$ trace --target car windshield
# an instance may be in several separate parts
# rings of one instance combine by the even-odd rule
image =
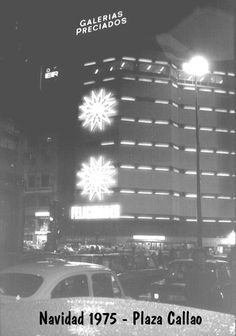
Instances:
[[[9,296],[13,296],[28,297],[33,295],[38,289],[42,283],[44,279],[40,276],[31,274],[17,273],[3,273],[1,274],[0,275],[0,294]]]

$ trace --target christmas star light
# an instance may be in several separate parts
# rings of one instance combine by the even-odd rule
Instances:
[[[92,91],[90,96],[84,96],[83,100],[83,104],[79,108],[81,112],[79,119],[83,121],[82,126],[91,130],[89,131],[103,130],[107,124],[111,124],[111,117],[115,115],[116,111],[114,108],[116,104],[116,101],[111,92],[107,93],[104,88],[97,91]]]
[[[104,157],[100,156],[98,159],[91,157],[88,163],[83,163],[81,171],[76,174],[80,178],[80,182],[76,185],[82,189],[81,195],[87,195],[90,201],[96,198],[102,201],[104,194],[111,194],[110,188],[116,184],[116,182],[113,177],[116,175],[116,170],[110,161],[105,161]]]

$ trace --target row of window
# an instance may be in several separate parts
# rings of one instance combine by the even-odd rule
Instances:
[[[163,143],[143,142],[139,142],[132,140],[123,140],[119,142],[120,145],[133,146],[151,147],[164,148],[171,148],[175,150],[180,150],[191,153],[192,152],[196,152],[196,148],[192,147],[179,146],[175,144],[171,143]],[[230,151],[218,149],[212,149],[202,148],[201,147],[200,152],[206,154],[214,154],[231,155],[235,155],[235,151]],[[107,146],[116,145],[118,144],[113,141],[112,141],[101,142],[101,146]]]
[[[149,166],[138,166],[127,164],[121,164],[119,167],[119,168],[127,170],[136,170],[134,169],[143,170],[154,170],[160,172],[171,172],[184,174],[189,175],[196,175],[196,171],[192,170],[181,169],[174,167],[163,167],[157,166],[159,167]],[[235,177],[235,173],[222,172],[206,171],[201,171],[201,175],[204,176],[208,176],[227,177]]]
[[[154,61],[150,59],[145,59],[141,58],[137,59],[132,57],[123,57],[120,61],[115,58],[110,58],[104,59],[102,65],[95,62],[89,62],[84,64],[85,67],[90,67],[91,74],[95,75],[99,74],[103,72],[112,71],[123,70],[135,72],[141,72],[151,74],[167,76],[173,77],[178,80],[184,82],[193,82],[194,80],[193,76],[185,73],[182,69],[178,69],[175,65],[170,63],[166,61]],[[198,80],[201,84],[210,85],[218,84],[222,85],[225,81],[226,77],[224,76],[233,77],[236,75],[232,72],[214,71],[202,77]]]
[[[167,196],[182,197],[189,198],[193,198],[191,199],[197,198],[197,194],[193,193],[178,192],[172,191],[159,191],[149,190],[125,189],[121,189],[116,191],[122,194],[133,194],[148,195]],[[236,198],[236,197],[227,195],[222,195],[208,194],[204,194],[206,195],[201,195],[201,198],[205,199],[209,199],[228,200],[235,200]]]
[[[191,218],[172,216],[147,216],[149,215],[142,216],[128,215],[130,214],[125,215],[125,214],[120,217],[120,218],[125,219],[139,219],[150,220],[175,221],[198,222],[196,218]],[[215,222],[222,223],[231,223],[236,222],[230,219],[223,219],[207,218],[203,218],[202,221],[204,223],[217,223]]]
[[[134,123],[135,122],[148,124],[163,125],[171,125],[177,128],[183,128],[189,130],[195,130],[196,128],[195,126],[191,125],[187,125],[183,124],[170,120],[162,120],[146,119],[142,118],[138,119],[132,118],[120,117],[120,120],[126,122],[130,122]],[[230,133],[234,134],[236,130],[232,129],[228,129],[216,127],[209,127],[199,126],[199,130],[202,131],[215,132],[226,133]]]

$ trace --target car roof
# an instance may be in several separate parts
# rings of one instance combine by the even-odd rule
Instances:
[[[102,265],[81,262],[67,261],[63,259],[56,259],[58,260],[52,259],[54,260],[49,260],[37,261],[33,263],[26,263],[12,266],[1,271],[0,274],[5,273],[23,273],[39,275],[43,276],[52,275],[62,275],[75,270],[78,272],[87,272],[106,271],[110,271],[110,269]]]
[[[170,262],[170,264],[177,263],[192,263],[193,261],[194,260],[190,258],[186,259],[188,258],[184,259],[176,259]],[[224,264],[228,264],[228,262],[224,260],[218,259],[207,259],[206,261],[207,263],[211,263],[215,264],[218,263]]]

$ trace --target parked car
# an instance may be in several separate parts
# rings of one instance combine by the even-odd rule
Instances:
[[[10,267],[0,272],[0,300],[4,302],[17,299],[26,300],[51,299],[74,297],[107,297],[112,298],[116,297],[123,298],[125,297],[121,286],[115,274],[108,268],[104,266],[87,263],[69,261],[52,259],[53,260],[38,261],[34,263],[26,263],[19,265]]]
[[[155,281],[161,280],[165,276],[167,271],[163,269],[151,268],[153,269],[144,269],[132,270],[119,274],[118,273],[118,277],[126,296],[136,299],[150,301],[151,299],[150,292],[151,294],[151,284]]]
[[[190,305],[187,299],[186,286],[186,278],[187,274],[190,270],[193,265],[193,259],[178,259],[180,260],[175,260],[169,264],[168,272],[165,278],[158,282],[154,282],[151,286],[151,296],[153,301],[157,301],[165,303],[169,303],[181,305]],[[214,288],[217,288],[219,295],[222,299],[220,303],[218,302],[214,309],[214,310],[219,311],[230,312],[232,303],[231,300],[232,295],[231,294],[232,287],[230,270],[229,265],[226,261],[211,259],[213,260],[207,260],[206,264],[214,276],[215,280]]]

